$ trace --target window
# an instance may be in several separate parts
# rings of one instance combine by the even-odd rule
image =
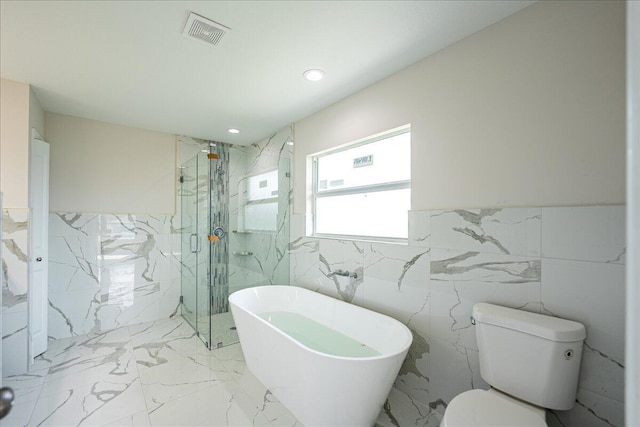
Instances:
[[[313,175],[312,198],[314,214],[313,234],[319,236],[349,237],[367,239],[395,240],[408,239],[408,212],[410,205],[410,128],[403,128],[332,151],[313,156]]]
[[[246,180],[246,198],[244,201],[244,226],[240,227],[241,229],[263,231],[277,231],[278,201],[278,169],[261,174],[247,177]]]

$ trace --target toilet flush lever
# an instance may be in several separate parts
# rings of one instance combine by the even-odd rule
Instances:
[[[470,316],[471,325],[475,325],[474,326],[476,325],[476,321],[474,317],[472,316]]]

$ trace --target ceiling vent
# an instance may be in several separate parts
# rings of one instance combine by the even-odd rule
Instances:
[[[226,32],[230,31],[230,29],[222,25],[191,12],[185,25],[183,32],[184,35],[200,40],[208,44],[217,45],[220,41]]]

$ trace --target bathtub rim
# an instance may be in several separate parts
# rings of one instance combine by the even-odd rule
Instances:
[[[382,360],[396,357],[404,353],[407,353],[413,341],[413,335],[410,329],[405,324],[394,318],[385,314],[363,307],[340,300],[327,295],[304,288],[291,285],[259,285],[236,291],[228,297],[229,303],[235,308],[241,310],[249,315],[253,318],[275,330],[282,336],[308,351],[323,357],[346,361],[371,361]],[[303,343],[291,336],[253,312],[249,311],[232,301],[233,296],[246,291],[250,293],[253,289],[266,288],[293,288],[335,300],[338,303],[347,304],[356,308],[370,311],[384,317],[388,320],[398,324],[405,333],[408,339],[408,343],[398,351],[385,353],[375,356],[357,357],[359,356],[340,356],[322,352],[309,347]],[[240,343],[242,346],[242,339]]]

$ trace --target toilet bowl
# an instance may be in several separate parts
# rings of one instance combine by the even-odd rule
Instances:
[[[471,427],[546,427],[545,418],[546,414],[544,409],[526,403],[493,389],[488,390],[470,390],[455,397],[449,404],[439,427],[458,427],[462,426]]]
[[[446,408],[440,427],[494,427],[498,426],[521,427],[545,427],[545,408],[557,410],[567,410],[574,406],[583,344],[586,334],[584,326],[578,322],[485,303],[477,303],[473,309],[473,324],[475,325],[481,376],[491,386],[490,390],[469,390],[453,398]]]

